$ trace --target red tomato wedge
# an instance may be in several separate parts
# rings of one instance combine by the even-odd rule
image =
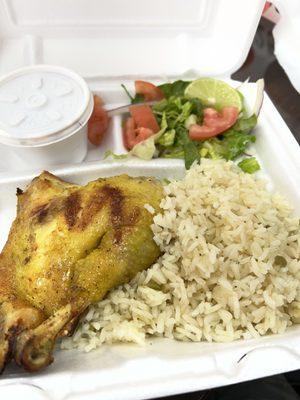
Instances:
[[[147,105],[131,105],[129,109],[131,116],[126,121],[124,125],[123,132],[123,139],[124,145],[126,149],[130,150],[137,144],[147,139],[151,136],[158,132],[160,128],[152,111],[151,107]]]
[[[125,146],[127,150],[131,150],[135,145],[147,139],[155,133],[151,130],[152,129],[142,127],[136,128],[135,125],[134,119],[130,116],[126,121],[123,130],[123,138],[124,146]]]
[[[90,118],[88,122],[88,138],[91,143],[96,146],[100,145],[105,134],[108,128],[109,122],[109,117],[106,110],[103,107],[103,103],[102,99],[98,96],[94,94],[94,108]]]
[[[146,105],[133,105],[128,108],[132,117],[133,118],[137,128],[146,128],[150,129],[154,132],[152,133],[157,133],[160,129],[155,117],[150,106]]]
[[[147,139],[153,135],[154,135],[154,133],[151,129],[142,127],[138,128],[137,128],[135,132],[136,132],[136,142],[135,144],[139,143]]]
[[[189,137],[193,140],[197,141],[201,141],[218,135],[225,131],[235,124],[239,114],[238,108],[234,107],[224,107],[221,112],[217,112],[214,108],[208,108],[204,109],[204,114],[203,125],[193,124],[189,129]]]
[[[160,88],[149,82],[144,81],[140,80],[136,80],[138,81],[135,81],[135,90],[137,94],[142,94],[144,97],[145,101],[147,101],[160,100],[164,98],[164,95]]]
[[[123,129],[123,142],[126,149],[129,150],[133,148],[134,146],[136,134],[135,133],[135,123],[133,118],[131,117],[129,117],[125,122]]]

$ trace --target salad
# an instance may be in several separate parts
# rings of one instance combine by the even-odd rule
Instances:
[[[260,106],[250,116],[246,111],[243,96],[239,91],[222,81],[210,78],[204,78],[192,81],[178,80],[172,83],[167,83],[157,86],[149,82],[139,80],[135,82],[135,95],[130,94],[126,87],[122,85],[130,99],[129,115],[124,122],[123,129],[123,137],[124,145],[131,154],[147,160],[157,157],[168,158],[182,158],[185,162],[185,166],[188,170],[192,164],[199,161],[203,157],[219,159],[233,160],[240,156],[246,157],[238,164],[244,172],[252,173],[260,169],[258,162],[254,157],[249,157],[246,151],[249,144],[255,142],[255,137],[252,132],[257,123],[257,116]]]

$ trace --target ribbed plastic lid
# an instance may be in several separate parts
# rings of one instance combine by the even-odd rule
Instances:
[[[0,142],[5,144],[24,145],[31,143],[42,143],[60,139],[65,135],[68,128],[76,128],[78,123],[85,117],[91,98],[89,89],[85,81],[78,74],[63,68],[46,65],[38,65],[17,70],[5,76],[0,79]]]

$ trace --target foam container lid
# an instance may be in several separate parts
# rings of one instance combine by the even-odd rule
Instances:
[[[228,76],[240,66],[246,58],[262,12],[264,0],[190,0],[186,1],[178,0],[129,0],[111,0],[107,2],[96,0],[89,0],[88,7],[86,0],[45,0],[42,5],[39,0],[0,0],[0,30],[1,52],[0,75],[16,68],[37,63],[57,64],[73,69],[84,77],[101,76],[106,78],[124,76],[176,76],[185,74],[217,76]]]
[[[227,76],[243,62],[249,49],[264,4],[264,0],[190,0],[186,3],[179,0],[154,0],[150,3],[145,0],[112,0],[107,3],[90,0],[88,8],[84,0],[63,1],[57,0],[47,1],[28,0],[0,0],[0,38],[2,45],[0,73],[28,64],[45,62],[72,68],[87,78],[91,89],[102,96],[108,107],[115,107],[126,102],[126,97],[120,86],[121,81],[132,88],[134,76],[157,82],[177,77],[216,76]],[[24,400],[48,399],[55,400],[88,399],[123,400],[146,399],[226,385],[300,368],[300,326],[293,326],[285,334],[227,343],[186,343],[165,339],[150,339],[144,347],[131,344],[106,345],[88,354],[72,351],[56,351],[54,364],[44,371],[30,375],[10,365],[0,379],[0,398],[14,398],[20,394]],[[257,157],[262,167],[259,175],[267,179],[269,189],[282,191],[300,214],[300,148],[269,98],[266,96],[255,133],[258,141],[248,150]],[[102,160],[105,149],[120,153],[125,151],[121,137],[121,116],[113,116],[108,134],[100,148],[90,147],[87,159],[83,164],[59,166],[50,170],[61,177],[80,184],[99,177],[127,173],[134,176],[143,175],[171,178],[184,176],[184,166],[182,160],[155,159],[148,162],[136,159],[117,161]],[[3,169],[0,175],[0,248],[4,243],[15,213],[15,187],[24,188],[39,171],[12,173]],[[256,88],[254,84],[244,84],[243,93],[249,107],[254,103]],[[240,83],[229,81],[234,87]]]

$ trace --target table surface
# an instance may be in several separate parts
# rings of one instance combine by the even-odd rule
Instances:
[[[232,78],[241,81],[243,81],[250,77],[250,81],[255,81],[262,77],[265,79],[265,89],[268,94],[298,142],[300,144],[300,94],[294,88],[290,82],[285,72],[279,64],[274,54],[274,42],[272,32],[274,24],[266,19],[262,18],[259,25],[251,48],[248,56],[243,66],[237,72],[232,75]],[[166,397],[163,400],[204,400],[206,396],[207,392],[196,392]]]

